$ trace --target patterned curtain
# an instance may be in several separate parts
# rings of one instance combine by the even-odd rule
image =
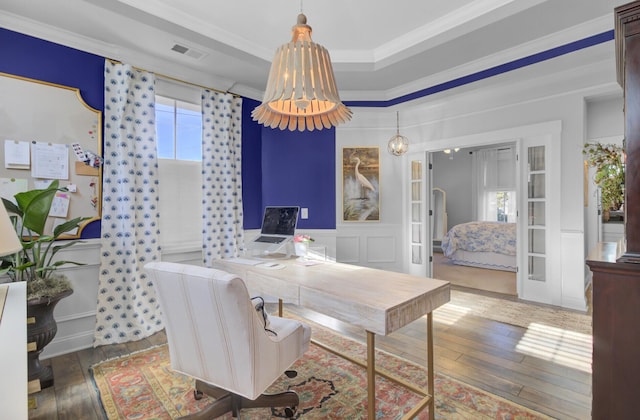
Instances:
[[[210,267],[214,259],[238,257],[240,248],[244,245],[241,173],[241,130],[242,100],[232,95],[204,90],[202,94],[203,134],[203,251],[204,266]]]
[[[155,138],[155,112],[154,75],[133,69],[130,65],[116,64],[107,61],[105,65],[105,111],[101,264],[99,278],[97,318],[94,336],[94,346],[131,341],[145,338],[163,328],[155,291],[143,268],[147,262],[158,260],[160,256],[158,221],[158,191],[157,156]]]

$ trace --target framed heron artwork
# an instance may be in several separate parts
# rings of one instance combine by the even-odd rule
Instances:
[[[380,216],[379,186],[380,182],[380,164],[379,147],[343,147],[342,152],[343,207],[343,221],[380,221]]]

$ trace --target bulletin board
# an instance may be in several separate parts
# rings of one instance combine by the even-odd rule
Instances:
[[[90,217],[77,231],[63,237],[68,238],[80,237],[83,226],[101,217],[101,197],[102,113],[86,104],[81,96],[79,89],[20,77],[0,72],[0,197],[13,200],[14,193],[27,190],[45,188],[48,182],[58,178],[61,187],[66,187],[70,190],[57,197],[45,229],[45,233],[50,233],[54,225],[76,217]]]

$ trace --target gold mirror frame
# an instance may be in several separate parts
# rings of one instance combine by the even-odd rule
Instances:
[[[27,169],[7,168],[5,164],[5,140],[47,143],[51,145],[65,144],[69,146],[68,155],[68,179],[60,179],[60,186],[75,185],[78,191],[70,193],[69,207],[66,220],[76,217],[90,217],[79,228],[75,234],[64,234],[61,239],[80,238],[83,229],[90,223],[101,219],[102,188],[102,166],[94,168],[77,159],[71,144],[79,143],[84,151],[90,151],[102,157],[102,111],[93,108],[87,104],[81,96],[80,89],[4,73],[0,72],[0,139],[3,143],[0,147],[0,193],[9,194],[11,187],[8,182],[27,179],[27,190],[34,189],[36,179],[32,177],[32,161]],[[53,226],[53,218],[49,217],[45,231],[50,232]]]

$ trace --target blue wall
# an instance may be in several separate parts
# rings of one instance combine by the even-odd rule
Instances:
[[[300,133],[283,132],[262,127],[251,119],[250,113],[260,102],[243,98],[242,144],[242,167],[244,227],[248,229],[260,228],[263,208],[267,205],[288,204],[309,208],[310,219],[299,221],[299,228],[316,229],[335,229],[335,129]],[[100,111],[104,111],[104,58],[85,52],[15,32],[0,27],[0,72],[41,80],[79,89],[87,104]],[[86,227],[81,234],[85,238],[95,238],[100,236],[100,225],[98,221]]]
[[[104,58],[92,54],[0,28],[0,71],[6,73],[17,75],[80,89],[81,95],[87,104],[100,111],[104,111]]]
[[[259,105],[259,102],[249,99],[244,98],[242,108],[242,157],[243,217],[243,224],[245,229],[255,229],[260,228],[262,217],[262,170],[262,134],[261,127],[252,120],[251,113],[254,108]]]
[[[336,194],[335,129],[324,129],[320,131],[302,132],[281,131],[277,129],[262,128],[262,166],[263,170],[262,191],[264,205],[294,205],[309,208],[309,219],[298,221],[298,227],[302,229],[335,229]]]

